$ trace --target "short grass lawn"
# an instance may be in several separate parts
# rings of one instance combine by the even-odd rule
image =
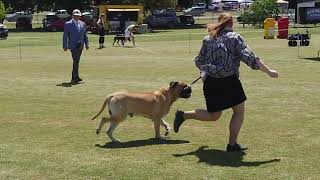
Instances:
[[[113,36],[107,35],[105,49],[98,49],[98,37],[90,34],[91,49],[83,52],[80,67],[80,74],[85,83],[69,87],[62,84],[70,81],[72,62],[70,52],[63,52],[61,45],[62,33],[31,33],[11,33],[9,38],[0,42],[0,179],[188,179],[192,180],[199,179],[318,179],[320,166],[320,62],[316,58],[320,43],[320,29],[310,28],[312,34],[311,47],[300,47],[300,56],[305,59],[298,59],[298,48],[289,48],[286,40],[263,40],[263,29],[244,28],[235,29],[243,35],[253,51],[271,67],[279,71],[280,77],[275,80],[260,72],[252,70],[242,63],[240,77],[247,95],[245,120],[238,141],[249,148],[245,154],[225,152],[228,139],[228,127],[232,111],[226,110],[218,122],[202,122],[190,120],[183,124],[178,134],[172,133],[167,143],[159,143],[153,139],[154,135],[153,125],[150,120],[140,117],[130,117],[116,129],[114,135],[122,140],[122,144],[112,145],[104,132],[97,137],[95,130],[99,120],[91,121],[91,117],[98,111],[107,95],[113,92],[122,90],[137,91],[152,91],[164,86],[168,86],[170,81],[184,81],[189,83],[198,77],[199,73],[192,61],[199,51],[202,40],[206,33],[204,29],[164,30],[136,36],[138,46],[134,48],[111,47]],[[172,127],[175,109],[189,110],[206,107],[202,91],[202,82],[198,81],[193,87],[192,98],[178,100],[173,106],[166,119]],[[290,32],[304,32],[304,29],[295,29]]]

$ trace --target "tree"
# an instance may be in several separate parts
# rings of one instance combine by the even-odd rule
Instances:
[[[267,17],[273,17],[277,15],[278,15],[279,11],[279,6],[278,8],[277,0],[256,0],[251,6],[249,9],[249,11],[245,12],[241,17],[243,23],[248,24],[250,24],[257,25],[255,24],[262,25],[264,21]]]
[[[50,10],[54,8],[54,4],[55,0],[36,0],[36,10],[37,12],[46,11]]]
[[[87,9],[89,8],[91,4],[91,0],[60,0],[54,0],[55,7],[53,8],[58,9],[66,9],[68,13],[70,13],[71,14],[74,9],[81,9],[79,10]]]
[[[54,10],[61,9],[65,9],[70,13],[72,13],[73,9],[77,9],[84,10],[89,9],[89,7],[93,4],[100,4],[104,3],[115,4],[125,4],[144,5],[145,9],[148,10],[172,8],[175,8],[176,4],[178,0],[1,0],[3,1],[5,6],[7,7],[11,6],[14,11],[24,11],[28,10],[32,11],[36,10],[37,12],[42,11],[54,9]],[[190,2],[192,0],[185,0]]]
[[[28,10],[33,11],[36,9],[37,11],[41,11],[55,9],[65,9],[70,13],[71,13],[73,9],[87,9],[89,8],[91,4],[91,0],[13,0],[3,0],[6,6],[11,6],[13,10],[18,11],[24,11]]]
[[[107,2],[110,4],[127,4],[140,5],[144,5],[144,9],[146,10],[150,10],[161,9],[175,8],[178,0],[94,0],[94,4],[106,3]],[[185,1],[189,1],[191,0],[187,0]]]
[[[4,18],[5,20],[6,10],[4,4],[1,0],[0,2],[0,22],[3,23]]]
[[[145,0],[145,1],[144,5],[146,9],[153,10],[158,9],[162,9],[175,8],[177,3],[177,1],[175,0]]]
[[[34,7],[37,3],[37,0],[13,0],[15,1],[11,0],[3,0],[4,4],[7,6],[13,7],[12,8],[13,10],[20,11],[24,11],[29,10],[33,11]]]
[[[187,8],[192,6],[193,2],[193,0],[178,0],[178,6],[183,8]]]

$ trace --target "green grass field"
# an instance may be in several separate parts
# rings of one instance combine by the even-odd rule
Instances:
[[[279,71],[280,77],[275,80],[258,71],[254,71],[242,63],[240,76],[248,98],[246,102],[246,117],[238,141],[249,148],[246,155],[225,152],[228,136],[228,126],[231,116],[231,110],[226,110],[219,121],[207,123],[189,120],[185,123],[178,134],[172,133],[169,142],[162,144],[150,139],[154,137],[153,125],[150,120],[140,117],[129,118],[116,129],[114,135],[124,142],[119,145],[112,145],[104,132],[98,136],[94,133],[98,122],[89,120],[99,109],[108,94],[120,90],[143,91],[154,90],[167,85],[174,79],[191,83],[199,74],[192,61],[199,51],[202,39],[206,33],[204,29],[167,30],[137,36],[137,48],[111,47],[112,36],[107,36],[106,42],[107,48],[98,51],[97,36],[90,35],[91,49],[83,53],[79,72],[85,83],[71,87],[57,86],[62,83],[70,81],[72,60],[69,52],[63,52],[61,45],[61,33],[11,33],[8,40],[0,42],[0,179],[193,179],[318,179],[320,166],[320,131],[320,61],[315,60],[320,44],[320,29],[311,28],[312,38],[310,47],[300,48],[303,59],[297,57],[297,48],[289,48],[286,40],[263,40],[263,30],[250,28],[244,29],[235,29],[243,35],[254,52],[259,56],[271,67]],[[202,93],[202,83],[198,82],[193,88],[193,93],[190,99],[176,101],[166,119],[172,127],[175,109],[191,110],[195,108],[205,108],[205,102]],[[304,32],[304,29],[295,29],[290,32]]]

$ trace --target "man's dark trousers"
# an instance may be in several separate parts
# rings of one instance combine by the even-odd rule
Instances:
[[[76,81],[80,79],[79,74],[79,68],[80,58],[82,53],[83,47],[79,47],[81,48],[76,48],[72,50],[71,51],[72,56],[73,60],[72,78],[72,81]]]

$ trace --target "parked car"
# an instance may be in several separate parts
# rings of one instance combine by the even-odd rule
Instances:
[[[273,18],[277,21],[282,17],[278,14],[273,14],[272,17]]]
[[[69,18],[71,15],[66,11],[68,10],[65,10],[61,9],[63,10],[58,10],[55,12],[54,12],[57,17],[64,19]]]
[[[88,31],[89,31],[91,27],[95,26],[96,22],[95,24],[96,21],[94,21],[94,16],[92,12],[84,12],[83,14],[82,12],[81,21],[83,21],[86,25]]]
[[[201,7],[196,7],[198,6],[189,8],[188,9],[183,11],[183,12],[185,15],[200,16],[204,14],[205,12],[205,8]]]
[[[91,12],[87,12],[89,11],[85,12],[82,13],[82,17],[89,19],[93,19],[93,13]]]
[[[0,23],[0,39],[7,39],[8,35],[8,30],[4,25]]]
[[[43,21],[43,26],[44,30],[49,31],[57,31],[62,30],[64,29],[64,25],[66,20],[61,18],[60,18],[54,14],[48,14],[44,20]]]
[[[252,1],[246,1],[248,2],[244,2],[240,3],[240,9],[249,9],[250,7],[253,3]]]
[[[232,10],[233,8],[232,3],[228,2],[224,2],[226,3],[222,3],[222,9],[225,10]]]
[[[164,27],[173,28],[179,24],[180,24],[179,18],[176,16],[176,12],[175,12],[157,11],[155,12],[154,12],[149,16],[145,19],[145,23],[146,23],[151,27]]]
[[[207,7],[208,6],[204,3],[197,3],[196,6],[199,7],[206,9]]]
[[[288,12],[288,15],[287,15],[290,21],[294,22],[295,20],[295,13],[291,12]]]
[[[151,27],[165,27],[172,28],[185,26],[192,25],[196,22],[195,21],[192,15],[181,15],[177,16],[175,11],[158,11],[153,13],[145,19],[145,23],[146,23]]]
[[[22,17],[31,19],[32,21],[33,17],[33,16],[31,12],[27,11],[23,11],[19,12],[15,12],[14,14],[7,15],[5,18],[6,20],[10,22],[14,22],[17,21],[18,18],[22,18]]]
[[[29,18],[25,17],[21,17],[17,19],[16,24],[16,29],[19,30],[32,30],[32,20]]]
[[[189,25],[187,26],[191,25],[194,25],[195,21],[192,15],[179,15],[178,17],[180,21],[180,24],[183,25]]]
[[[215,11],[219,10],[219,4],[217,3],[210,3],[208,6],[208,10],[213,11]]]

